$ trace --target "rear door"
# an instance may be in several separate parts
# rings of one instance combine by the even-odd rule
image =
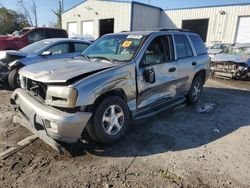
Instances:
[[[190,41],[187,35],[183,34],[174,34],[174,39],[176,51],[176,56],[177,62],[179,66],[178,77],[179,78],[177,87],[178,89],[178,91],[177,91],[180,95],[182,94],[186,94],[190,87],[190,85],[192,81],[191,79],[193,78],[192,71],[193,67],[197,66],[198,62],[196,60],[196,56],[195,58],[193,50],[190,44]]]
[[[137,70],[137,87],[138,93],[137,104],[137,108],[142,108],[153,104],[162,102],[172,98],[176,96],[176,81],[178,78],[178,64],[174,60],[173,44],[171,35],[161,35],[163,36],[158,36],[152,39],[148,45],[145,51],[142,59]]]

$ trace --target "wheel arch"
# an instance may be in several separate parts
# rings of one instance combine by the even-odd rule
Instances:
[[[205,84],[206,78],[206,71],[207,70],[203,69],[201,70],[200,70],[195,74],[193,79],[194,79],[198,76],[200,76],[203,82],[203,84]]]
[[[103,93],[99,96],[96,98],[94,103],[88,107],[88,111],[94,111],[99,103],[105,99],[106,98],[111,96],[115,96],[120,97],[126,104],[127,102],[127,98],[126,94],[124,90],[120,88],[118,88],[113,90],[107,91]]]

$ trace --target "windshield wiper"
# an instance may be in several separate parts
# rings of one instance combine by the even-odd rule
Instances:
[[[94,56],[89,58],[98,59],[103,59],[108,61],[114,64],[115,63],[113,59],[107,57],[99,56]]]

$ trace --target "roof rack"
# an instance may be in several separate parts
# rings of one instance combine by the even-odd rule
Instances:
[[[166,28],[157,28],[153,30],[158,31],[170,31],[183,32],[190,32],[190,30],[186,29],[182,29],[176,28],[178,29]]]

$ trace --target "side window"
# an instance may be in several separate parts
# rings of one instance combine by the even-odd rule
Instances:
[[[42,40],[46,38],[45,31],[43,30],[35,30],[33,31],[28,34],[28,39],[30,44],[31,43],[36,42]]]
[[[70,47],[68,43],[61,43],[63,44],[58,44],[48,49],[47,51],[49,51],[53,54],[51,55],[60,54],[70,53]]]
[[[74,43],[74,46],[75,52],[83,52],[89,45],[90,44],[80,43]]]
[[[63,31],[64,30],[51,29],[47,29],[46,33],[47,31],[47,37],[50,38],[65,38],[66,37]]]
[[[193,56],[193,53],[190,45],[186,36],[184,35],[174,35],[175,44],[176,44],[177,57],[178,59],[183,58],[189,57]]]
[[[197,53],[197,55],[207,54],[207,50],[204,44],[204,43],[200,37],[195,35],[190,35],[190,38],[192,42]]]
[[[153,65],[165,62],[167,61],[167,57],[165,52],[164,41],[165,43],[164,37],[160,36],[158,37],[156,37],[149,45],[145,52],[144,57],[144,61],[143,65]]]

